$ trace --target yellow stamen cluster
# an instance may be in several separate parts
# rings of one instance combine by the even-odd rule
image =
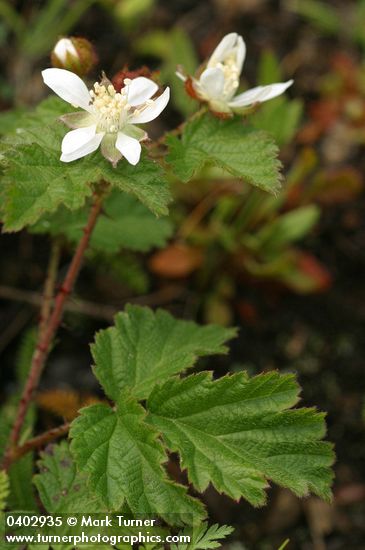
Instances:
[[[96,82],[92,90],[89,91],[92,104],[95,110],[95,114],[98,119],[98,131],[102,131],[108,133],[115,133],[122,129],[127,124],[128,114],[132,109],[133,116],[137,116],[143,112],[147,107],[154,104],[154,100],[149,99],[137,108],[133,108],[128,102],[128,88],[132,81],[127,78],[124,81],[125,86],[120,92],[116,92],[114,86],[110,83],[105,84]]]
[[[211,60],[210,65],[212,67],[216,67],[221,69],[224,75],[224,83],[223,94],[228,97],[233,95],[237,89],[239,85],[240,71],[237,65],[236,58],[236,54],[234,51],[225,58],[223,62],[214,62],[214,60]]]
[[[115,133],[120,129],[126,117],[126,113],[131,109],[127,99],[127,88],[124,88],[121,93],[117,93],[113,85],[112,84],[106,85],[96,82],[94,85],[94,89],[89,91],[92,102],[99,119],[99,125],[100,130],[110,133]]]

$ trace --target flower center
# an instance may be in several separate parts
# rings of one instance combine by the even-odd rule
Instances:
[[[210,64],[211,67],[216,67],[222,70],[224,77],[224,83],[223,94],[225,98],[231,98],[234,94],[239,86],[239,82],[240,72],[236,60],[236,54],[234,51],[225,58],[223,62],[217,62],[212,60]]]
[[[128,87],[123,88],[118,94],[112,84],[106,85],[96,82],[92,90],[89,92],[92,100],[92,104],[98,119],[98,129],[107,133],[116,133],[126,123],[127,114],[131,109],[127,97]]]
[[[125,85],[121,92],[117,92],[112,84],[103,84],[95,83],[93,89],[89,91],[94,109],[94,113],[98,120],[97,127],[99,131],[107,133],[116,133],[126,125],[130,116],[136,116],[142,113],[146,108],[155,102],[150,98],[136,108],[131,106],[128,102],[128,91],[131,80],[127,78],[123,81]]]

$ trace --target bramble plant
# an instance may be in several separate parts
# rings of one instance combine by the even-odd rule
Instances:
[[[122,250],[145,251],[164,246],[174,230],[167,216],[170,199],[169,182],[192,182],[212,168],[244,189],[251,185],[255,201],[265,193],[264,206],[276,209],[269,194],[280,197],[281,171],[277,146],[270,132],[260,129],[260,104],[283,93],[294,81],[265,85],[237,94],[246,47],[242,38],[233,32],[222,39],[203,69],[194,76],[184,76],[186,89],[201,105],[185,122],[156,141],[150,141],[145,130],[134,125],[148,123],[161,114],[169,100],[169,87],[160,92],[158,84],[144,74],[126,72],[120,86],[105,76],[90,89],[79,76],[64,68],[47,68],[42,73],[44,81],[61,99],[50,96],[31,112],[12,113],[1,143],[2,184],[0,209],[4,232],[27,231],[50,234],[53,239],[37,335],[28,334],[19,359],[18,380],[25,387],[1,409],[3,470],[0,474],[0,509],[15,511],[45,511],[49,513],[117,512],[158,517],[167,531],[190,533],[190,543],[174,545],[175,550],[215,548],[233,530],[226,526],[208,526],[209,514],[200,496],[210,485],[238,502],[242,497],[254,506],[264,505],[270,480],[293,491],[298,497],[313,493],[328,501],[331,497],[333,449],[325,440],[325,415],[311,408],[297,408],[300,391],[294,375],[268,372],[252,377],[243,372],[216,378],[208,371],[191,372],[200,358],[227,353],[227,342],[235,337],[237,330],[176,319],[168,312],[129,304],[115,316],[114,325],[97,333],[92,347],[93,371],[106,396],[80,410],[76,418],[41,434],[35,434],[35,399],[39,382],[86,254],[101,254],[111,257]],[[285,238],[285,221],[282,215],[275,227],[264,227],[257,235],[245,236],[244,246],[254,252],[276,249],[269,239],[281,238],[279,245],[295,240],[295,234]],[[56,290],[61,235],[76,246],[62,285]],[[170,453],[177,453],[189,485],[178,482],[166,469]],[[316,211],[301,209],[295,223],[302,218],[299,234],[312,224]],[[57,49],[59,56],[70,63],[75,43],[65,41]],[[30,484],[35,459],[38,471]],[[247,224],[253,213],[246,210]],[[72,128],[66,135],[64,124]]]

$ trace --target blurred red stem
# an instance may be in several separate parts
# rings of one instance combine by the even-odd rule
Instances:
[[[65,424],[49,430],[29,440],[21,446],[16,447],[11,450],[10,463],[17,460],[29,452],[37,448],[43,447],[48,443],[63,436],[68,432],[70,427],[70,423],[65,423]]]
[[[84,255],[90,240],[91,235],[102,207],[104,192],[94,192],[94,201],[81,239],[78,244],[65,278],[56,296],[54,308],[48,320],[45,330],[39,332],[38,341],[33,356],[29,375],[21,397],[15,421],[10,435],[9,444],[4,459],[3,468],[8,469],[12,461],[13,450],[16,446],[19,440],[21,429],[35,390],[36,389],[46,360],[48,356],[50,347],[62,319],[65,303],[74,286],[75,281],[80,271]]]

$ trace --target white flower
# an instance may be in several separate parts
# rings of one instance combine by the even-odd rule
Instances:
[[[156,118],[166,106],[169,100],[170,92],[168,87],[157,99],[151,99],[156,93],[159,87],[151,80],[144,77],[123,80],[125,85],[119,94],[105,77],[100,83],[95,83],[93,89],[89,91],[86,85],[75,73],[62,69],[52,68],[42,71],[43,81],[61,98],[76,107],[81,107],[85,112],[80,111],[62,116],[61,120],[70,127],[74,129],[66,134],[61,145],[62,154],[60,158],[64,162],[71,162],[93,152],[101,145],[101,153],[115,166],[124,155],[128,162],[134,165],[139,162],[141,151],[140,141],[147,139],[146,132],[134,125],[149,122]]]
[[[71,39],[69,38],[61,38],[54,47],[53,52],[62,63],[66,63],[68,55],[74,58],[79,58],[78,53]]]
[[[294,81],[290,80],[284,83],[277,83],[265,86],[260,86],[253,88],[235,96],[235,94],[239,86],[239,81],[246,53],[246,47],[242,37],[235,33],[230,33],[224,37],[216,48],[208,61],[205,69],[201,74],[199,78],[191,78],[191,83],[194,92],[199,99],[208,103],[213,112],[221,113],[242,112],[254,104],[269,100],[282,94]],[[186,81],[190,80],[178,71],[177,76]]]

